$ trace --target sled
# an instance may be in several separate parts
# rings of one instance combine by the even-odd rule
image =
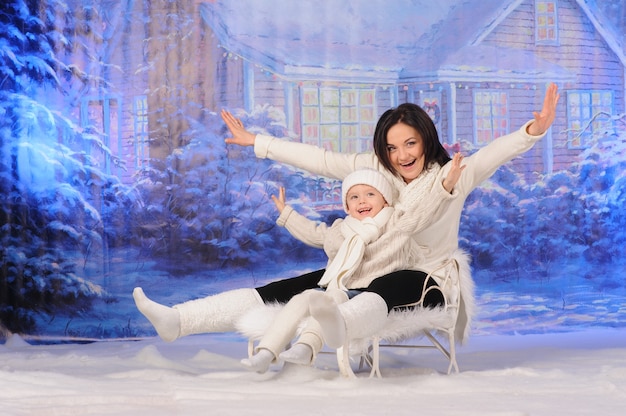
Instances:
[[[380,348],[437,349],[448,362],[447,374],[458,373],[459,369],[456,356],[456,344],[461,343],[467,338],[474,307],[474,286],[469,267],[469,260],[467,255],[460,250],[451,259],[436,270],[439,286],[424,287],[421,298],[417,302],[395,308],[389,313],[387,322],[382,330],[366,338],[346,340],[346,344],[336,350],[337,363],[342,376],[350,378],[356,377],[352,365],[352,361],[359,361],[358,372],[366,366],[370,367],[370,377],[382,377],[380,367]],[[261,306],[245,315],[237,325],[239,332],[248,338],[248,355],[252,356],[255,344],[263,335],[282,306],[274,304]],[[430,290],[441,290],[444,295],[444,305],[436,308],[423,308],[424,299]],[[463,315],[458,314],[463,309]]]

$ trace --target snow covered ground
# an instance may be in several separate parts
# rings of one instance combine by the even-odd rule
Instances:
[[[0,345],[0,414],[7,416],[38,415],[270,415],[403,415],[426,414],[451,415],[623,415],[626,408],[626,329],[590,328],[569,332],[528,335],[476,335],[458,351],[461,374],[445,375],[446,364],[439,352],[428,350],[383,349],[381,360],[383,379],[370,379],[362,372],[357,379],[340,378],[333,354],[322,354],[314,367],[274,367],[266,374],[251,373],[240,367],[239,360],[246,355],[246,342],[230,334],[192,336],[167,344],[157,338],[77,344],[31,345],[18,336],[12,336]]]

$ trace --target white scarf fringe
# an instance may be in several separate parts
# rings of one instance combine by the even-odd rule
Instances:
[[[346,290],[344,283],[354,272],[360,264],[364,254],[366,246],[380,237],[381,233],[394,211],[392,207],[384,207],[375,217],[359,220],[350,216],[346,217],[341,224],[341,229],[344,239],[336,255],[327,268],[324,274],[318,283],[322,287],[326,287],[329,289],[337,289]]]

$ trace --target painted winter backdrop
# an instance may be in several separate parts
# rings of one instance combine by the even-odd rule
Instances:
[[[110,128],[81,114],[81,100],[95,93],[100,98],[120,91],[124,83],[111,74],[125,70],[108,61],[116,48],[130,48],[122,29],[132,21],[140,21],[134,2],[74,2],[10,0],[0,8],[0,322],[10,331],[32,340],[84,340],[155,335],[150,325],[135,309],[131,295],[132,287],[139,286],[160,303],[171,304],[236,287],[252,287],[277,278],[294,276],[325,265],[323,253],[299,243],[274,224],[277,214],[269,196],[285,185],[289,203],[306,216],[328,222],[343,213],[329,205],[311,204],[311,188],[335,197],[337,183],[266,160],[255,159],[252,149],[225,146],[227,132],[217,112],[229,104],[216,93],[213,108],[194,98],[194,91],[176,83],[176,65],[211,66],[212,61],[188,62],[195,54],[164,70],[162,55],[146,52],[141,65],[129,69],[136,75],[161,78],[161,84],[144,93],[160,98],[163,107],[150,108],[151,145],[165,138],[166,155],[142,159],[132,170],[132,178],[121,179],[130,170],[123,148],[107,140]],[[562,331],[581,326],[623,326],[626,322],[625,260],[626,224],[626,115],[597,113],[592,118],[607,128],[595,129],[586,146],[567,168],[527,176],[505,165],[468,199],[461,223],[461,246],[472,255],[480,311],[474,331],[489,333]],[[161,15],[151,11],[150,19],[167,19],[167,29],[145,40],[145,49],[173,52],[199,29],[180,2],[164,2]],[[298,134],[289,128],[284,109],[256,100],[255,108],[230,107],[250,130],[298,141]],[[477,148],[470,136],[449,144],[470,155]],[[609,9],[621,2],[604,2],[606,16],[624,16]],[[281,8],[267,2],[267,8],[281,14]],[[524,110],[528,119],[537,106]],[[443,11],[455,2],[445,2],[440,6]]]

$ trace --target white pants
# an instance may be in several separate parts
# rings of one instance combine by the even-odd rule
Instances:
[[[324,345],[321,328],[318,322],[309,315],[309,307],[310,297],[312,293],[318,293],[320,289],[310,289],[292,297],[280,311],[270,327],[267,330],[256,348],[257,352],[260,349],[266,349],[273,353],[275,358],[289,345],[298,332],[299,328],[302,328],[297,343],[301,343],[309,346],[313,352],[312,360],[314,361],[317,355]],[[348,296],[345,292],[338,290],[329,290],[323,293],[329,296],[338,304],[348,301]]]

